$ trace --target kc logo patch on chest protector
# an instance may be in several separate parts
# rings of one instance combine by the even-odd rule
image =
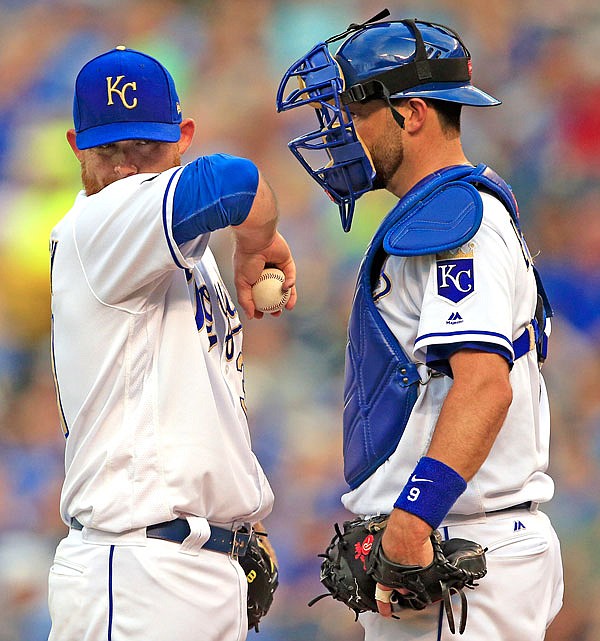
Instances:
[[[437,294],[457,304],[475,291],[473,242],[453,250],[449,250],[436,255]]]

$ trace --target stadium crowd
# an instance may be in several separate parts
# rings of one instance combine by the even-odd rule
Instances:
[[[70,123],[73,81],[79,68],[89,58],[121,43],[160,58],[174,74],[185,114],[197,120],[199,134],[189,156],[222,151],[255,159],[277,193],[284,231],[297,259],[299,303],[293,312],[244,324],[247,401],[255,451],[273,483],[277,503],[267,523],[280,562],[281,582],[271,613],[261,627],[260,641],[351,641],[361,639],[361,627],[341,604],[325,600],[309,609],[306,602],[323,591],[318,579],[319,554],[333,534],[332,524],[347,518],[338,499],[344,488],[341,466],[341,412],[346,321],[362,246],[392,202],[379,191],[361,198],[351,234],[341,231],[337,212],[286,149],[286,142],[300,131],[296,114],[275,114],[275,92],[283,71],[318,39],[342,31],[348,23],[371,17],[384,7],[370,0],[0,0],[0,641],[40,641],[47,638],[49,623],[46,601],[47,575],[56,541],[66,532],[58,513],[64,444],[58,421],[49,356],[50,305],[48,240],[50,229],[69,208],[79,187],[79,168],[63,136]],[[551,472],[557,485],[555,499],[544,508],[552,518],[562,542],[566,577],[565,606],[548,633],[547,641],[597,641],[600,624],[600,500],[600,108],[600,8],[596,0],[552,0],[508,0],[486,3],[484,11],[477,0],[388,0],[392,17],[417,17],[452,25],[462,34],[473,56],[475,83],[503,100],[503,106],[488,110],[464,110],[467,155],[475,162],[486,161],[510,181],[520,203],[522,223],[555,310],[550,356],[543,369],[551,396],[553,420]],[[229,243],[226,234],[212,246],[228,266]]]

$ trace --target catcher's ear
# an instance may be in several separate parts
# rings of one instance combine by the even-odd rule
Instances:
[[[66,133],[66,137],[69,144],[77,158],[80,159],[81,157],[81,150],[77,147],[75,129],[69,129]]]

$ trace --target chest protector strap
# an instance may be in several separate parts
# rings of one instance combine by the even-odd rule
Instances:
[[[360,266],[349,323],[346,356],[343,421],[344,443],[344,476],[351,489],[358,487],[394,452],[402,436],[418,395],[420,377],[416,366],[406,354],[376,308],[372,293],[379,279],[382,266],[387,255],[413,256],[432,254],[461,246],[475,235],[481,224],[483,209],[481,198],[475,184],[490,191],[500,199],[509,211],[516,230],[520,233],[516,204],[509,188],[495,173],[483,164],[475,168],[468,166],[454,167],[433,175],[424,185],[406,195],[386,217],[372,239]],[[544,294],[543,309],[550,309]]]

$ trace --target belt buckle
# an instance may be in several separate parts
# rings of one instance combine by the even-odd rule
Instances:
[[[238,529],[237,529],[233,531],[233,536],[231,545],[231,549],[229,555],[231,559],[237,560],[238,556],[238,551],[239,543],[240,543],[238,539]]]
[[[535,331],[534,327],[532,323],[527,324],[527,330],[529,334],[529,351],[535,350],[536,346],[536,342]]]
[[[231,545],[231,549],[229,555],[232,559],[237,560],[239,556],[245,556],[248,544],[249,536],[242,528],[237,528],[239,529],[233,530],[233,536]],[[245,535],[238,538],[238,533]]]

